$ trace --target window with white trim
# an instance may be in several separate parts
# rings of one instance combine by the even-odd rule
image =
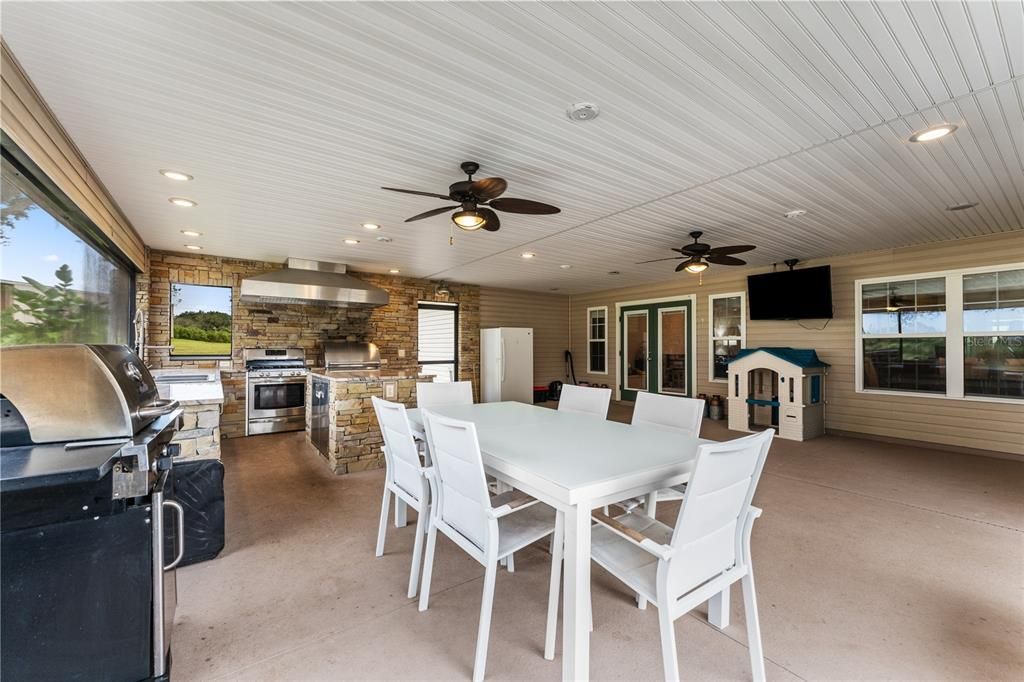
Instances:
[[[745,294],[739,293],[709,295],[708,299],[709,307],[709,381],[727,381],[727,370],[729,361],[745,346]]]
[[[964,395],[1015,398],[1024,397],[1024,268],[967,275],[963,276]]]
[[[1011,400],[1024,398],[1024,264],[903,276],[896,278],[865,280],[856,282],[857,310],[860,323],[857,330],[858,356],[857,372],[858,390],[899,392],[955,398]]]
[[[607,307],[589,307],[587,311],[588,344],[587,349],[587,369],[589,374],[607,374]]]

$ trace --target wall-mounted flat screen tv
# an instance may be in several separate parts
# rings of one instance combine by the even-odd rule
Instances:
[[[833,317],[832,300],[831,273],[830,265],[748,276],[748,299],[751,320],[824,319],[829,319]]]

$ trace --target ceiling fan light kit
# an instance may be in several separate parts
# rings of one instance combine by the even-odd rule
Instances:
[[[743,253],[757,248],[752,245],[740,245],[712,248],[709,244],[699,242],[703,232],[699,231],[692,231],[689,235],[695,242],[672,250],[681,254],[680,256],[644,261],[636,264],[642,264],[670,260],[682,260],[675,268],[676,272],[684,270],[692,274],[702,274],[711,264],[731,266],[745,265],[746,261],[736,258],[731,254]]]
[[[530,200],[500,197],[508,187],[504,178],[496,177],[473,180],[473,176],[479,169],[479,163],[467,161],[460,166],[468,179],[451,183],[447,194],[436,193],[388,187],[381,188],[386,190],[435,198],[454,202],[458,205],[445,206],[427,211],[406,219],[405,222],[412,222],[452,211],[456,211],[451,217],[454,225],[465,231],[484,230],[494,232],[500,229],[501,223],[496,211],[512,213],[539,215],[560,213],[560,209],[554,206]]]

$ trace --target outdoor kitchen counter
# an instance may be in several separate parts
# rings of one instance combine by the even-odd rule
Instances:
[[[341,474],[383,467],[384,461],[381,449],[383,442],[372,405],[372,397],[379,397],[414,407],[418,372],[414,370],[393,370],[383,369],[378,372],[330,371],[313,367],[307,380],[306,438],[325,458],[333,473]],[[322,428],[315,430],[319,436],[319,443],[314,439],[312,426],[314,418],[312,400],[314,396],[313,381],[327,379],[326,411],[326,435]]]
[[[225,398],[219,370],[172,369],[151,371],[157,382],[160,397],[177,400],[183,409],[181,429],[176,433],[172,441],[180,446],[180,455],[174,460],[221,459],[221,415]],[[173,377],[204,375],[206,380],[174,382]],[[164,377],[172,377],[172,382],[162,381]]]

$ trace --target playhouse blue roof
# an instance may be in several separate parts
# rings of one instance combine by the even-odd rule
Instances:
[[[830,365],[820,360],[817,355],[815,350],[811,349],[798,349],[787,347],[761,347],[759,348],[753,348],[741,349],[737,355],[730,360],[731,362],[760,351],[768,353],[802,368],[829,367]]]

